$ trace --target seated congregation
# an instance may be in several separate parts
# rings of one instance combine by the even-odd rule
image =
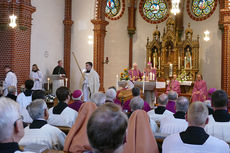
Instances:
[[[222,90],[218,90],[212,93],[210,101],[200,102],[191,102],[187,97],[179,97],[176,91],[169,91],[158,96],[156,107],[151,108],[149,104],[142,99],[140,89],[136,87],[132,88],[132,98],[124,102],[118,101],[116,88],[111,87],[104,93],[99,92],[92,95],[90,101],[83,101],[83,94],[81,90],[76,90],[72,93],[67,87],[59,87],[56,91],[56,95],[58,104],[48,109],[45,99],[45,92],[41,90],[32,90],[33,84],[33,80],[26,80],[25,85],[26,89],[16,97],[11,96],[15,91],[13,87],[8,88],[8,96],[0,98],[0,153],[15,153],[26,152],[27,146],[42,146],[49,150],[56,150],[63,151],[67,153],[166,153],[204,153],[229,153],[230,134],[228,130],[230,127],[230,115],[228,112],[228,96],[226,92]],[[66,127],[70,130],[67,133],[63,132],[60,127]],[[26,149],[23,151],[20,146],[22,146]]]

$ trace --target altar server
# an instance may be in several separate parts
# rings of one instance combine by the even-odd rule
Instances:
[[[149,118],[146,112],[142,110],[137,110],[133,112],[129,120],[128,125],[128,131],[126,139],[126,143],[124,148],[124,152],[122,153],[159,153],[157,144],[153,133],[151,130],[149,122]]]
[[[138,81],[142,80],[142,78],[143,74],[141,72],[138,68],[138,67],[137,63],[134,63],[133,66],[133,68],[128,71],[130,72],[128,72],[130,77],[132,81],[137,81],[140,80]]]
[[[66,135],[59,129],[56,127],[52,126],[47,123],[48,115],[49,117],[47,106],[44,100],[40,99],[38,99],[33,101],[29,106],[28,104],[28,111],[33,120],[33,121],[30,125],[25,128],[25,133],[24,137],[20,140],[19,144],[26,147],[26,146],[35,145],[43,145],[47,146],[48,149],[51,149],[62,150],[64,146],[64,143]]]
[[[82,152],[92,150],[92,149],[89,143],[87,135],[87,124],[89,119],[91,115],[97,108],[96,104],[91,102],[86,102],[82,104],[79,111],[78,116],[75,123],[69,132],[66,138],[65,142],[64,151],[69,152]]]
[[[21,114],[22,114],[24,118],[23,121],[27,123],[31,123],[32,121],[32,120],[26,108],[32,101],[32,89],[34,84],[33,80],[26,80],[25,82],[25,86],[26,90],[18,95],[17,98],[16,102],[17,101],[19,103],[20,107]]]
[[[84,101],[89,101],[89,100],[93,94],[97,93],[99,90],[100,86],[100,82],[98,73],[93,69],[93,65],[92,62],[86,62],[85,67],[86,65],[86,69],[83,72],[83,76],[85,77],[81,79],[81,87],[83,91],[84,99]]]
[[[58,105],[49,109],[49,116],[48,123],[52,125],[59,126],[73,127],[71,126],[74,124],[78,114],[78,112],[69,107],[68,108],[68,103],[70,100],[70,92],[68,88],[66,87],[61,87],[57,89],[56,93],[58,101]]]
[[[186,120],[185,119],[185,115],[188,109],[189,104],[189,100],[185,97],[179,97],[176,101],[176,113],[170,116],[168,116],[162,119],[160,123],[160,133],[167,134],[172,134],[177,133],[183,131],[187,128],[188,124]]]
[[[192,102],[197,101],[199,101],[204,102],[207,98],[207,86],[205,81],[203,80],[202,75],[198,74],[197,77],[196,81],[195,81],[193,90],[192,95]]]
[[[5,66],[4,68],[6,75],[6,77],[3,84],[3,88],[4,96],[7,96],[8,92],[8,88],[9,86],[13,86],[17,88],[17,77],[15,73],[13,72],[9,66]]]
[[[166,138],[163,143],[163,153],[181,153],[179,152],[188,153],[229,153],[229,147],[227,143],[219,139],[214,137],[207,134],[204,130],[205,125],[208,123],[208,110],[206,106],[203,103],[199,102],[195,102],[190,105],[188,112],[187,118],[189,125],[189,127],[183,132],[171,135]]]
[[[34,85],[32,89],[33,90],[41,90],[42,89],[43,81],[43,75],[41,71],[39,70],[37,65],[35,64],[33,64],[32,69],[32,73],[31,71],[30,78],[34,81]]]
[[[159,96],[158,101],[158,107],[154,110],[149,111],[148,114],[151,120],[158,121],[159,123],[159,121],[167,116],[171,115],[172,117],[173,113],[170,111],[166,110],[166,105],[168,102],[168,95],[164,94],[163,94]]]
[[[165,93],[167,93],[172,90],[173,91],[177,92],[178,96],[181,92],[180,85],[179,81],[177,81],[177,75],[175,74],[174,73],[173,78],[169,83],[167,87],[167,92]]]

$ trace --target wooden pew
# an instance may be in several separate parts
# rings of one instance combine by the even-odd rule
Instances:
[[[58,128],[67,135],[69,132],[71,128],[69,127],[59,126],[55,126]]]

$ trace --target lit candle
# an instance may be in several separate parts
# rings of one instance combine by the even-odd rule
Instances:
[[[152,72],[150,72],[149,75],[149,80],[152,80]]]
[[[154,57],[154,69],[155,67],[155,61],[156,63],[155,55]]]
[[[68,78],[66,78],[65,81],[66,85],[65,83],[66,88],[68,83]]]
[[[178,70],[180,70],[180,55],[178,58]]]
[[[159,71],[161,67],[160,57],[159,58]]]
[[[118,81],[119,77],[117,73],[116,78],[116,89],[117,91],[119,86],[118,85]]]
[[[192,69],[192,57],[190,57],[190,69]]]
[[[169,77],[172,77],[173,69],[173,64],[170,64],[169,67]]]
[[[153,72],[153,80],[155,80],[155,74]]]
[[[50,78],[49,77],[47,78],[48,82],[47,90],[49,91]]]

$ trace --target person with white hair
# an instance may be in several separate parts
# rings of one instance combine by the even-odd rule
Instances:
[[[19,111],[19,106],[16,102],[11,99],[3,97],[1,97],[0,100],[0,152],[3,153],[21,153],[18,143],[20,140],[24,135],[24,131],[22,119],[22,115],[21,117]]]
[[[176,112],[175,107],[175,103],[176,105],[175,101],[177,100],[178,96],[177,92],[171,90],[171,91],[168,92],[168,102],[166,106],[166,109],[174,113]]]
[[[70,100],[70,92],[68,88],[66,87],[60,87],[56,90],[56,94],[57,96],[58,102],[57,106],[53,107],[49,109],[49,114],[48,123],[55,126],[59,126],[72,127],[75,122],[78,115],[78,112],[75,110],[69,107],[68,104]]]
[[[113,102],[114,104],[114,100],[116,99],[116,91],[113,89],[108,89],[105,94],[106,96],[106,102]]]
[[[227,143],[215,137],[209,135],[205,132],[204,128],[205,126],[208,122],[208,110],[206,106],[201,102],[195,102],[190,105],[187,116],[187,120],[189,124],[188,128],[184,131],[183,132],[171,135],[166,138],[163,143],[163,153],[177,153],[181,152],[192,153],[229,153],[229,147]]]
[[[142,80],[142,78],[143,74],[141,72],[138,68],[138,67],[137,63],[134,63],[133,66],[133,68],[129,70],[129,73],[128,71],[131,80],[134,81]]]
[[[15,86],[9,86],[8,89],[8,93],[6,97],[11,99],[15,101],[16,101],[17,97],[16,95],[16,91],[17,91]]]
[[[138,110],[142,110],[144,106],[144,100],[140,97],[136,97],[132,98],[130,103],[131,113],[128,113],[128,117],[129,119],[131,115],[134,111]],[[155,121],[150,119],[150,126],[152,130],[153,134],[154,133],[158,130],[158,127]]]
[[[164,117],[166,118],[161,119],[160,124],[160,133],[165,134],[172,134],[180,132],[186,129],[188,125],[187,121],[185,119],[185,115],[188,109],[189,105],[189,100],[185,97],[179,97],[176,101],[176,113],[170,116]]]
[[[148,112],[148,114],[151,120],[153,120],[157,122],[158,122],[165,117],[170,115],[174,115],[173,114],[172,112],[167,110],[166,107],[166,106],[168,102],[168,95],[166,94],[161,94],[158,99],[158,105],[156,109],[154,111],[154,109]]]
[[[33,121],[30,125],[25,128],[25,133],[24,137],[20,140],[19,144],[26,147],[32,145],[43,145],[47,146],[48,149],[51,149],[62,150],[64,146],[64,143],[66,135],[60,130],[58,128],[48,124],[47,121],[49,115],[47,106],[44,100],[40,99],[35,99],[27,108],[29,113]]]
[[[99,92],[94,94],[93,94],[91,98],[92,102],[94,102],[98,107],[104,104],[105,104],[106,99],[106,95],[103,93]]]

